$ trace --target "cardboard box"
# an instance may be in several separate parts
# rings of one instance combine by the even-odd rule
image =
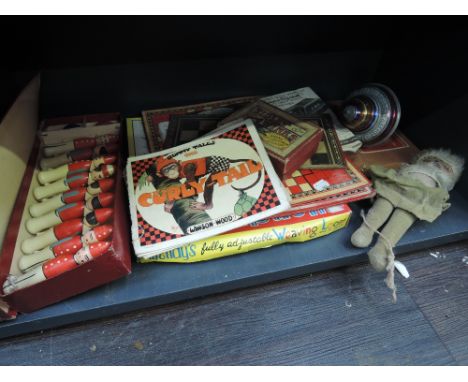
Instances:
[[[266,150],[279,177],[283,180],[287,179],[315,153],[323,136],[323,129],[319,126],[312,122],[302,121],[293,116],[262,101],[257,101],[235,112],[220,122],[219,126],[223,126],[230,122],[246,119],[251,119],[254,123],[258,131]]]
[[[0,173],[6,173],[9,178],[8,182],[1,182],[1,190],[7,197],[2,200],[0,240],[2,247],[0,255],[0,288],[10,274],[20,274],[16,263],[21,255],[20,245],[23,239],[32,235],[27,232],[24,225],[29,216],[28,206],[35,201],[31,191],[37,183],[37,164],[40,158],[40,137],[49,125],[64,123],[74,123],[84,120],[97,123],[107,120],[120,121],[120,115],[116,113],[58,118],[44,121],[41,125],[40,133],[36,133],[39,78],[35,78],[18,98],[1,123],[0,134],[0,145],[4,151],[0,151]],[[131,256],[129,250],[129,228],[126,197],[122,178],[123,160],[120,156],[116,165],[114,196],[114,213],[110,224],[114,227],[110,250],[101,256],[57,276],[7,295],[0,295],[0,319],[13,318],[16,312],[30,312],[110,282],[131,272]],[[16,139],[5,135],[9,132],[16,135]],[[96,132],[100,127],[94,126]],[[16,195],[15,201],[12,195]]]
[[[155,262],[168,262],[189,263],[210,260],[283,244],[288,243],[299,243],[315,239],[332,233],[347,226],[351,215],[351,210],[348,205],[343,204],[320,209],[300,208],[286,211],[219,235],[195,242],[167,252],[146,259],[142,258],[137,261],[142,263]]]

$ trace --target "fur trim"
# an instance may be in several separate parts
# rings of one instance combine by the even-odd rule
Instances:
[[[423,166],[425,168],[424,173],[429,174],[425,171],[431,171],[431,177],[436,179],[439,186],[451,191],[463,172],[464,162],[465,162],[463,158],[455,154],[451,153],[451,151],[447,149],[429,149],[423,151],[414,158],[413,165]]]

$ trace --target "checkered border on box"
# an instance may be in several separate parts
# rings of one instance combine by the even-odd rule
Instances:
[[[163,231],[156,228],[146,222],[139,212],[137,212],[138,224],[138,230],[140,242],[140,246],[145,246],[155,244],[169,240],[178,238],[184,236],[180,234],[174,234]]]
[[[263,190],[256,203],[250,211],[244,214],[244,217],[251,216],[256,214],[270,209],[280,205],[280,201],[274,189],[268,174],[265,173],[265,181]]]
[[[148,159],[144,159],[132,162],[131,167],[132,165],[132,169],[133,179],[134,189],[136,189],[138,182],[138,181],[141,176],[154,162],[156,158],[146,158]]]
[[[237,128],[220,135],[220,138],[224,138],[233,139],[246,143],[255,149],[255,145],[251,136],[246,126],[242,126]]]
[[[244,215],[244,217],[251,216],[256,214],[262,212],[280,205],[280,201],[274,189],[270,178],[266,172],[265,173],[264,186],[263,190],[256,203],[251,210]],[[248,144],[255,149],[255,145],[251,136],[246,126],[242,126],[228,132],[227,132],[220,136],[224,138],[235,139],[241,141]]]

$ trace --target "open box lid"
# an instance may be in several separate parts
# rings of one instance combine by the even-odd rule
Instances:
[[[36,136],[36,131],[38,124],[38,108],[40,81],[40,75],[37,75],[24,89],[10,108],[3,119],[0,124],[0,172],[3,180],[0,184],[0,222],[0,248],[3,246],[3,242],[12,210],[22,181]]]
[[[38,124],[38,107],[40,83],[40,75],[37,75],[23,90],[12,105],[0,123],[0,171],[3,181],[0,182],[0,216],[0,248],[3,247],[3,243],[12,211],[14,206],[34,143]],[[16,317],[16,313],[10,309],[6,303],[0,300],[0,320]],[[5,261],[10,259],[0,259],[0,264]]]

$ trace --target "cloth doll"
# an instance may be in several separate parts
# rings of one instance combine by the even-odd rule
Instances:
[[[430,149],[422,151],[410,164],[403,164],[398,170],[386,168],[382,166],[371,166],[370,171],[373,178],[377,196],[373,205],[366,215],[362,214],[363,224],[352,234],[351,241],[354,246],[361,248],[368,247],[372,241],[374,233],[378,233],[379,237],[376,243],[367,254],[373,268],[378,271],[388,270],[386,281],[387,285],[393,292],[393,298],[396,302],[396,289],[394,283],[394,255],[392,249],[411,226],[417,219],[432,222],[444,211],[449,207],[449,191],[453,189],[463,170],[464,159],[444,149]],[[377,231],[386,223],[381,232]]]

